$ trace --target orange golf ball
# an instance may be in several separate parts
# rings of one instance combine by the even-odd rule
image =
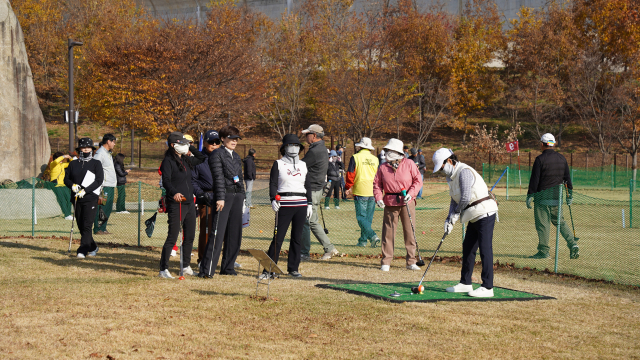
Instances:
[[[263,233],[263,230],[261,230],[258,232]]]

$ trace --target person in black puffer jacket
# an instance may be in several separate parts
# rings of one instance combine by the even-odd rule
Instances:
[[[72,190],[71,202],[74,204],[74,213],[81,236],[81,244],[77,251],[77,258],[83,259],[87,256],[96,256],[98,248],[93,238],[92,228],[98,207],[98,201],[104,178],[103,166],[100,161],[93,159],[93,141],[89,138],[83,138],[79,140],[79,146],[76,150],[78,154],[78,159],[71,161],[65,172],[64,184]],[[93,182],[89,180],[93,178]]]
[[[219,134],[223,144],[220,148],[212,152],[209,158],[210,169],[213,176],[213,184],[215,204],[212,204],[215,210],[210,229],[209,239],[204,257],[200,264],[200,272],[198,276],[202,278],[209,278],[213,277],[223,245],[222,258],[220,269],[220,275],[237,275],[234,265],[241,246],[242,230],[242,216],[245,206],[245,192],[242,160],[234,150],[241,136],[238,129],[233,126],[226,126],[221,129]]]
[[[327,180],[331,182],[327,186],[327,192],[324,205],[326,210],[329,210],[329,201],[333,191],[334,203],[336,209],[340,209],[339,205],[340,203],[341,178],[340,173],[345,169],[337,154],[336,150],[331,150],[329,156],[329,160],[327,172]]]
[[[118,196],[116,203],[116,212],[122,214],[126,214],[130,213],[126,210],[126,191],[125,186],[127,182],[126,177],[130,171],[130,169],[125,170],[124,165],[124,161],[125,155],[119,152],[115,157],[114,164],[114,168],[116,173],[117,187],[116,187]]]
[[[159,277],[164,278],[173,278],[168,269],[170,255],[175,244],[182,224],[183,238],[183,245],[181,254],[183,262],[183,273],[187,275],[193,275],[190,265],[192,248],[195,235],[196,219],[196,212],[193,197],[193,186],[191,180],[193,167],[205,161],[206,157],[188,142],[180,132],[172,132],[168,138],[169,148],[166,152],[160,168],[162,175],[162,184],[166,191],[166,203],[168,218],[168,234],[161,254]]]

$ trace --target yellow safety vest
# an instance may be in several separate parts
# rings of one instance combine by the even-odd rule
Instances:
[[[378,169],[379,161],[377,157],[371,154],[370,150],[366,149],[363,149],[353,156],[356,168],[354,183],[352,190],[354,195],[359,196],[369,197],[373,196],[373,182]]]

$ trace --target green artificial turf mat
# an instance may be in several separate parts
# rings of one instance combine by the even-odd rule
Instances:
[[[411,287],[417,286],[418,282],[400,283],[356,283],[334,284],[318,284],[317,287],[349,292],[354,294],[367,296],[392,302],[425,302],[448,301],[518,301],[533,300],[556,299],[552,297],[530,293],[504,288],[494,286],[494,297],[490,298],[476,298],[468,296],[467,293],[449,293],[444,289],[456,285],[458,281],[432,281],[421,283],[425,288],[423,294],[412,294]],[[402,295],[395,297],[389,295],[396,292]],[[480,284],[474,284],[474,289],[480,286]]]

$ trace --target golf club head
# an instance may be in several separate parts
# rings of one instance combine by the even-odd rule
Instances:
[[[412,293],[416,294],[419,293],[418,287],[412,287],[411,289]]]
[[[415,263],[419,266],[424,266],[425,264],[424,260],[420,259],[422,260],[420,260]]]
[[[183,276],[181,276],[177,279],[181,280],[185,280],[185,277]]]
[[[326,228],[324,228],[325,235],[326,233],[328,235],[329,234],[329,230]]]

